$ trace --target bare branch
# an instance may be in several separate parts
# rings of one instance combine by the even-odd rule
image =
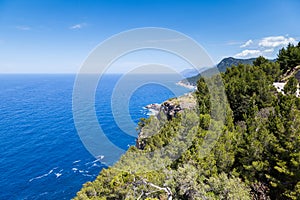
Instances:
[[[138,200],[144,195],[144,191],[142,191],[142,192],[138,198],[136,199]]]
[[[141,181],[146,185],[148,185],[157,189],[160,191],[161,190],[165,191],[168,195],[168,200],[172,200],[172,193],[169,187],[161,187],[156,185],[152,183],[150,183],[144,180]]]

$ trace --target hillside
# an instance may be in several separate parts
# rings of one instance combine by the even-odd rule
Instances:
[[[300,43],[296,46],[290,45],[287,49],[283,49],[279,52],[277,62],[272,62],[262,57],[257,58],[253,65],[240,65],[227,68],[225,73],[207,78],[200,78],[197,84],[197,91],[189,96],[164,102],[159,109],[160,113],[147,119],[141,119],[138,125],[139,134],[136,147],[131,147],[115,165],[103,170],[95,181],[86,183],[74,199],[100,199],[104,200],[123,199],[166,200],[180,199],[184,200],[205,199],[225,199],[262,200],[275,199],[295,200],[300,198],[300,99],[296,97],[295,90],[299,82],[293,77],[289,78],[284,88],[285,96],[276,90],[272,84],[284,76],[288,71],[295,71],[296,66],[300,65]]]
[[[227,68],[234,66],[236,66],[240,64],[247,64],[252,65],[256,58],[243,59],[239,59],[231,57],[229,57],[221,60],[217,65],[218,70],[221,72],[225,72]],[[191,85],[195,86],[197,81],[199,80],[200,76],[200,74],[197,75],[189,77],[184,80],[182,80],[182,84],[183,83],[187,85]],[[208,69],[203,73],[210,73],[209,69]],[[270,60],[271,62],[275,62],[275,58],[274,60]]]
[[[201,70],[199,71],[193,68],[194,69],[186,69],[179,73],[184,77],[187,78],[198,75],[200,71],[200,74],[201,72],[209,69],[211,67],[203,67],[205,68],[201,68]]]
[[[239,59],[231,57],[227,57],[229,58],[225,58],[220,61],[221,62],[217,64],[217,67],[220,72],[225,72],[228,67],[236,66],[240,64],[247,64],[252,65],[254,60],[257,58],[241,59]]]

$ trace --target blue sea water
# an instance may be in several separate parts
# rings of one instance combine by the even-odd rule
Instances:
[[[105,165],[90,154],[81,141],[74,124],[72,109],[72,93],[76,75],[0,75],[0,195],[0,199],[69,199],[75,196],[85,182],[94,180]],[[101,126],[115,145],[125,150],[131,145],[135,145],[135,136],[123,133],[115,122],[111,109],[111,95],[115,85],[121,76],[117,75],[105,75],[99,84],[95,96],[95,108]],[[161,85],[152,83],[137,88],[130,97],[129,106],[130,117],[136,124],[141,117],[147,117],[149,113],[143,106],[153,103],[159,103],[176,95],[166,87]],[[167,84],[173,85],[178,94],[184,94],[188,90],[174,84],[179,80],[166,75],[160,79]],[[118,98],[124,98],[121,94]]]

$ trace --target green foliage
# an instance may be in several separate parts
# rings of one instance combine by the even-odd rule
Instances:
[[[261,66],[266,64],[269,63],[269,60],[268,60],[262,56],[260,56],[255,60],[253,61],[253,65],[256,66]]]
[[[210,125],[210,122],[211,118],[209,114],[200,114],[199,120],[200,124],[200,127],[205,130],[208,130]]]
[[[263,71],[266,75],[268,80],[271,82],[278,81],[280,77],[281,73],[280,66],[278,62],[272,62],[268,60],[261,56],[260,55],[253,63],[253,65],[259,67],[259,69]]]
[[[207,178],[203,176],[200,169],[191,164],[185,164],[178,168],[176,172],[172,171],[172,175],[167,182],[172,188],[177,188],[173,191],[176,194],[175,199],[188,199],[192,200],[197,199],[201,200],[204,199],[240,199],[250,199],[250,188],[243,183],[239,178],[231,177],[224,173],[218,174],[214,176]]]
[[[288,79],[288,81],[284,87],[284,93],[288,95],[295,95],[298,87],[299,82],[298,81],[295,77],[292,77]]]
[[[298,65],[300,65],[300,41],[297,46],[290,44],[286,47],[288,48],[284,48],[279,51],[277,62],[280,64],[280,68],[284,74],[285,73],[288,72],[292,70]]]
[[[300,100],[294,94],[297,83],[295,78],[290,78],[284,89],[287,96],[276,92],[271,83],[282,77],[285,72],[293,69],[293,66],[298,65],[299,43],[297,47],[290,45],[285,49],[280,50],[277,63],[271,62],[262,57],[257,58],[252,65],[240,64],[227,70],[222,76],[225,86],[225,90],[221,88],[220,76],[216,75],[209,78],[199,78],[196,95],[198,103],[198,109],[185,110],[169,121],[162,114],[157,118],[142,119],[138,126],[139,135],[138,142],[143,143],[143,148],[130,147],[127,151],[115,165],[107,169],[103,169],[95,181],[86,183],[74,199],[168,199],[167,188],[171,191],[173,199],[299,199],[300,195]],[[229,101],[224,97],[225,92]]]
[[[231,108],[233,112],[235,122],[239,121],[243,121],[249,113],[254,103],[260,109],[270,106],[273,100],[272,79],[273,79],[270,75],[266,74],[261,66],[240,65],[233,68],[228,69],[225,73],[223,77],[225,81],[226,91],[227,97]],[[271,66],[276,64],[270,64]]]
[[[206,80],[202,77],[198,80],[197,87],[198,88],[199,88],[196,92],[198,105],[200,114],[209,114],[210,112],[211,104],[210,100],[210,96],[208,87],[206,83]]]

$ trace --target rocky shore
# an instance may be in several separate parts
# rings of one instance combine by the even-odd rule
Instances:
[[[175,84],[186,88],[188,89],[195,90],[198,88],[196,86],[192,85],[189,83],[183,80],[180,81]]]
[[[166,114],[172,115],[172,116],[176,113],[184,109],[191,109],[195,107],[196,105],[196,98],[193,93],[187,93],[182,96],[174,98],[172,98],[160,104],[155,103],[151,104],[145,106],[147,109],[152,111],[153,110],[157,112],[158,113],[162,111],[163,112]]]
[[[145,108],[149,109],[149,110],[154,116],[156,118],[151,120],[154,121],[172,120],[173,117],[176,117],[176,115],[186,109],[193,109],[196,107],[197,103],[196,99],[195,94],[191,93],[188,93],[180,97],[172,98],[160,104],[155,103],[145,106]],[[136,146],[138,149],[142,149],[146,146],[145,138],[152,137],[150,136],[154,133],[148,131],[147,126],[141,128],[137,139],[136,140]],[[152,123],[155,124],[155,122]]]

